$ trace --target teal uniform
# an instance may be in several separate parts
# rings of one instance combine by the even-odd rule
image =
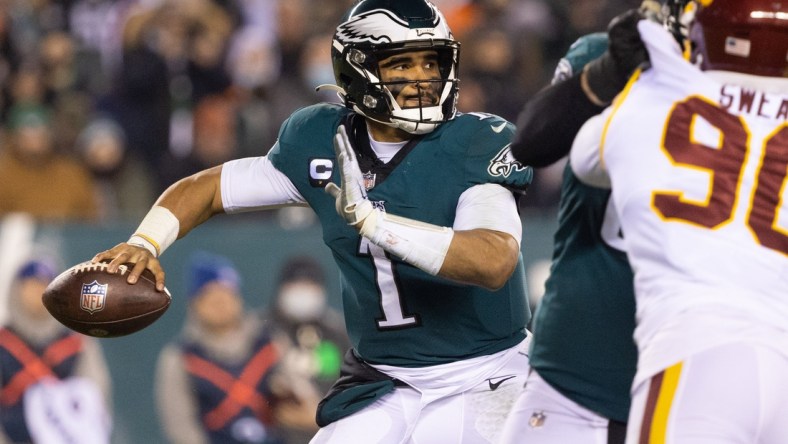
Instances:
[[[632,336],[635,328],[635,303],[632,272],[624,252],[611,247],[601,234],[611,191],[582,185],[568,165],[564,172],[558,218],[559,225],[554,238],[553,261],[544,296],[535,314],[529,363],[543,379],[569,399],[607,418],[622,422],[627,421],[630,404],[630,387],[636,371],[637,350]],[[605,34],[594,34],[582,38],[574,44],[557,71],[557,75],[570,75],[605,51],[607,43]],[[561,65],[570,72],[560,72]]]
[[[532,170],[513,159],[508,148],[514,126],[497,116],[482,114],[461,114],[428,134],[416,137],[385,165],[370,150],[364,118],[339,105],[319,104],[298,110],[282,126],[277,143],[269,154],[270,161],[292,181],[321,221],[324,241],[331,250],[340,270],[344,310],[349,337],[358,355],[367,362],[407,367],[423,367],[492,354],[514,346],[526,337],[525,327],[530,318],[522,256],[513,275],[501,289],[493,291],[432,276],[388,254],[362,237],[336,213],[334,199],[322,190],[329,181],[342,184],[335,160],[333,138],[340,124],[346,124],[368,184],[368,195],[374,206],[392,214],[440,226],[452,227],[459,198],[464,191],[477,184],[497,183],[516,191],[523,191],[532,179]]]

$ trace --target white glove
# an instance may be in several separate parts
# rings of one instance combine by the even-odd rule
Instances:
[[[340,125],[334,138],[334,146],[337,161],[339,165],[341,180],[341,188],[332,182],[326,185],[325,191],[336,199],[336,211],[341,216],[352,226],[360,228],[369,215],[373,212],[373,207],[368,198],[361,171],[356,156],[345,129],[344,125]]]

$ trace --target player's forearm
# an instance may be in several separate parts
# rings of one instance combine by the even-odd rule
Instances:
[[[503,286],[511,275],[516,265],[519,253],[518,242],[509,234],[487,229],[477,229],[456,231],[448,227],[443,227],[389,214],[376,210],[366,219],[361,227],[360,232],[374,244],[406,262],[428,273],[449,279],[494,290]]]
[[[214,215],[223,212],[220,185],[222,165],[206,170],[180,180],[168,188],[157,200],[156,205],[167,208],[179,221],[178,239],[184,236],[190,231],[207,220]]]
[[[477,229],[466,231],[455,231],[452,241],[438,276],[453,280],[494,290],[501,288],[511,276],[517,264],[519,256],[519,247],[517,242],[510,234],[484,229]]]
[[[160,256],[175,240],[184,236],[194,228],[208,219],[213,215],[223,211],[220,184],[222,167],[218,166],[198,173],[180,180],[168,188],[160,197],[142,221],[127,243],[145,248],[155,257]]]

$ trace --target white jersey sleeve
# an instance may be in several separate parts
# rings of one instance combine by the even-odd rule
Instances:
[[[266,156],[239,159],[226,162],[223,166],[221,176],[221,193],[224,210],[228,213],[234,213],[296,205],[306,205],[305,200],[290,179],[276,168]]]
[[[474,186],[465,191],[460,197],[453,226],[454,230],[486,229],[508,233],[516,239],[519,246],[522,236],[522,224],[514,197],[510,191],[498,184],[484,184]]]
[[[610,188],[610,181],[602,159],[601,142],[602,134],[607,116],[607,112],[594,116],[586,122],[578,133],[574,141],[570,154],[570,165],[575,175],[584,183],[588,185],[600,188]]]

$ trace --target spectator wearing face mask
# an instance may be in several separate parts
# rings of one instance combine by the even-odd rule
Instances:
[[[341,314],[327,304],[327,292],[324,272],[320,264],[312,258],[304,256],[290,258],[280,269],[275,294],[268,307],[262,316],[278,343],[284,344],[285,350],[282,360],[282,367],[287,372],[311,380],[324,395],[338,378],[343,354],[350,346]],[[298,430],[286,429],[287,443],[307,442],[308,438]]]
[[[291,258],[280,270],[276,293],[267,310],[263,315],[277,339],[285,339],[290,346],[285,356],[285,363],[290,369],[309,376],[323,392],[327,391],[339,375],[339,369],[344,352],[349,348],[349,342],[341,314],[328,305],[324,272],[320,264],[311,258],[303,256]]]

